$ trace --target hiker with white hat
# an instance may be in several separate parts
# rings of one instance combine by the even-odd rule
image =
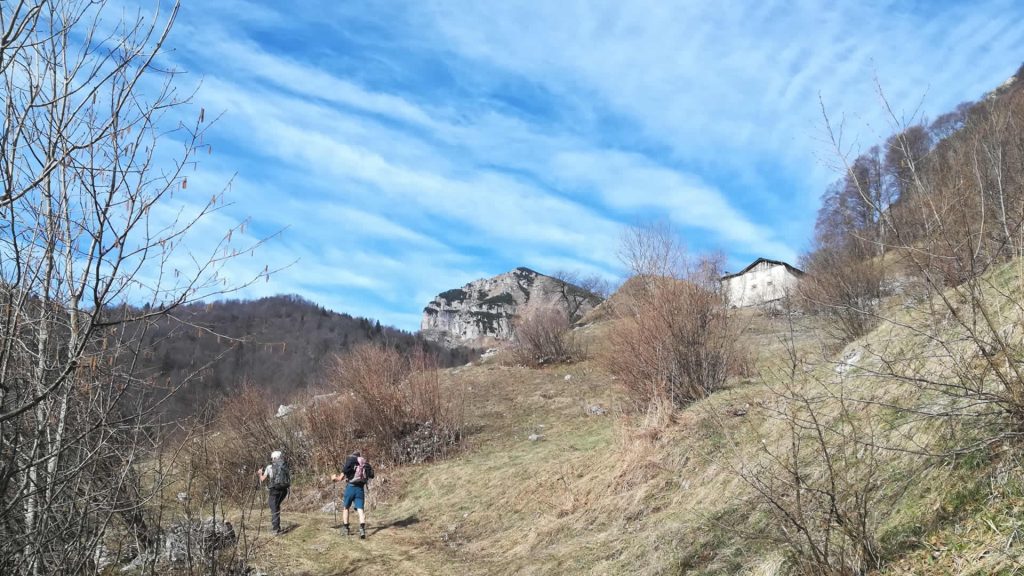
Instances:
[[[280,450],[276,450],[271,453],[271,463],[263,469],[258,469],[257,474],[261,482],[267,482],[268,488],[268,502],[271,512],[272,529],[274,534],[281,534],[280,519],[280,508],[281,504],[287,496],[290,485],[290,470]]]

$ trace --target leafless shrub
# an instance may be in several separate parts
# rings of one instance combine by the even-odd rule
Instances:
[[[577,361],[583,357],[582,347],[572,334],[569,314],[560,306],[556,304],[543,305],[530,303],[520,310],[513,322],[513,336],[511,344],[512,358],[515,363],[532,367]]]
[[[223,437],[212,412],[204,409],[195,419],[187,434],[173,473],[177,477],[170,488],[176,495],[173,501],[161,503],[161,510],[166,516],[167,523],[160,553],[160,572],[192,574],[245,574],[258,551],[255,539],[259,532],[264,491],[257,481],[249,462],[241,462],[219,442]]]
[[[861,255],[839,248],[821,246],[805,258],[802,265],[807,274],[803,277],[798,292],[798,300],[805,311],[820,314],[831,320],[828,327],[834,337],[843,342],[849,342],[866,334],[878,325],[877,311],[881,301],[883,285],[885,278],[881,262],[875,258],[865,258]]]
[[[764,515],[757,533],[743,533],[742,537],[763,540],[785,548],[795,572],[806,575],[859,576],[881,568],[886,555],[879,542],[880,527],[887,514],[917,476],[906,469],[924,462],[919,457],[900,460],[905,473],[894,476],[889,472],[893,459],[904,455],[886,448],[885,424],[854,392],[843,376],[820,382],[814,370],[797,355],[790,323],[790,334],[786,342],[787,362],[762,372],[761,378],[771,390],[763,405],[769,424],[750,423],[751,441],[728,443],[732,470],[753,490],[753,496],[743,501],[743,505]]]
[[[204,442],[204,450],[219,462],[217,467],[209,469],[209,481],[218,483],[227,494],[236,499],[249,492],[255,470],[268,462],[270,453],[275,450],[282,450],[295,470],[303,470],[309,465],[310,455],[303,440],[303,434],[299,418],[276,418],[274,408],[268,404],[261,391],[252,387],[245,387],[237,394],[226,399],[222,405],[214,429],[219,434],[208,447]]]
[[[623,241],[623,258],[633,273],[616,295],[614,328],[609,335],[609,342],[601,356],[601,362],[621,383],[637,407],[642,408],[653,402],[667,401],[676,406],[683,406],[722,387],[728,378],[742,363],[742,352],[720,288],[720,257],[710,256],[690,260],[670,228],[656,225],[629,230]]]
[[[338,473],[347,454],[351,453],[354,441],[357,436],[358,423],[354,406],[355,402],[351,396],[336,393],[321,399],[315,397],[302,413],[304,435],[309,451],[309,461],[316,476],[324,476]]]
[[[398,463],[438,456],[457,443],[461,435],[461,414],[457,410],[459,399],[443,394],[436,362],[424,355],[407,356],[383,344],[369,343],[358,346],[349,352],[336,357],[333,367],[335,382],[340,393],[351,395],[354,403],[352,412],[355,428],[355,442],[375,446],[374,453],[381,454],[383,459]]]
[[[760,451],[738,467],[739,475],[756,493],[751,505],[767,514],[766,530],[760,536],[783,546],[789,551],[793,565],[800,574],[847,576],[861,575],[881,567],[883,557],[877,537],[886,506],[880,460],[882,449],[872,441],[871,430],[849,411],[849,407],[838,397],[789,388],[779,391],[774,416],[784,429],[784,437],[760,444]]]

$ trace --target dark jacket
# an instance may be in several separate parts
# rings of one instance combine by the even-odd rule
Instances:
[[[365,482],[352,482],[352,478],[354,477],[358,463],[357,457],[353,455],[349,455],[342,469],[342,472],[348,482],[357,486],[361,486],[365,485]],[[365,466],[365,469],[367,480],[374,478],[374,471],[368,461]]]

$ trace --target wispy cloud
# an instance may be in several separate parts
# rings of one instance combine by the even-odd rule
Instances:
[[[789,2],[777,0],[746,5],[705,2],[540,2],[331,5],[303,0],[288,5],[234,1],[211,12],[183,11],[174,61],[204,78],[198,101],[209,110],[227,112],[210,136],[215,152],[202,166],[189,193],[201,197],[237,170],[230,216],[253,218],[254,234],[288,228],[261,256],[270,263],[300,262],[249,293],[295,292],[342,311],[375,316],[411,330],[424,302],[439,291],[524,264],[549,273],[556,267],[614,276],[622,271],[615,252],[622,227],[645,217],[668,217],[683,230],[692,246],[724,250],[736,264],[760,255],[794,259],[810,234],[818,196],[831,176],[818,160],[829,153],[822,140],[819,94],[831,114],[847,115],[858,142],[868,146],[889,133],[873,84],[876,77],[899,114],[911,114],[926,95],[921,114],[937,114],[996,85],[1016,68],[1024,50],[1024,7],[1012,2],[918,4]]]

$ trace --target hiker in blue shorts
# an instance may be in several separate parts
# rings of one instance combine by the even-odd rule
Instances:
[[[370,479],[374,478],[374,472],[367,460],[356,451],[347,458],[340,475],[332,475],[332,481],[346,480],[347,484],[343,495],[343,528],[345,536],[350,534],[349,513],[349,508],[354,504],[359,517],[359,533],[361,540],[366,538],[364,504],[366,487]]]

